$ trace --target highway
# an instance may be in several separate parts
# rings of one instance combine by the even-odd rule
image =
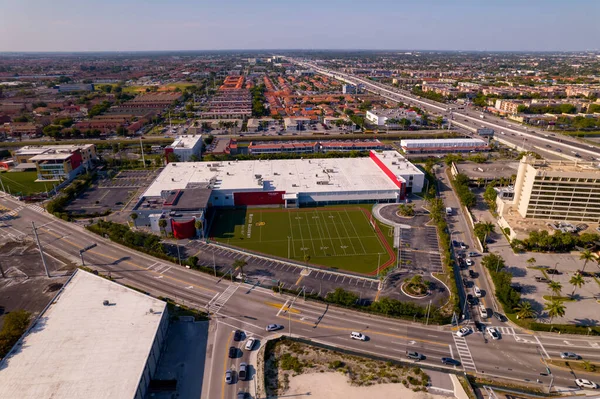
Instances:
[[[565,156],[576,157],[575,152],[585,160],[600,160],[600,148],[581,141],[575,138],[553,133],[549,131],[522,126],[515,122],[509,121],[474,109],[470,107],[461,107],[465,109],[448,109],[458,107],[454,104],[445,104],[421,98],[407,91],[356,76],[343,73],[338,71],[325,69],[313,63],[287,58],[292,62],[338,80],[352,84],[362,84],[370,91],[397,102],[403,102],[411,106],[416,106],[429,112],[447,116],[453,115],[455,121],[465,123],[472,129],[484,126],[495,129],[495,136],[512,142],[517,145],[526,140],[532,140],[535,146],[551,149],[559,148]],[[553,154],[552,158],[561,157],[561,154]]]
[[[113,243],[95,235],[78,226],[58,219],[43,212],[38,207],[25,205],[9,198],[0,198],[0,204],[12,210],[18,216],[0,221],[0,235],[19,241],[25,236],[32,236],[31,221],[35,222],[43,247],[49,247],[75,262],[79,262],[79,249],[93,243],[99,244],[84,255],[87,266],[109,274],[118,282],[136,287],[155,296],[169,297],[185,305],[211,311],[212,317],[202,398],[233,398],[240,388],[254,392],[252,382],[239,382],[229,385],[225,384],[224,373],[227,368],[237,369],[241,360],[255,365],[256,348],[250,352],[242,350],[243,355],[235,359],[230,359],[227,352],[230,344],[242,348],[245,341],[233,343],[232,331],[239,328],[260,340],[267,336],[265,326],[271,322],[285,326],[280,333],[300,336],[339,347],[344,347],[393,359],[406,360],[405,350],[417,350],[427,357],[420,363],[441,366],[441,357],[453,357],[461,361],[466,371],[490,377],[500,377],[521,381],[535,381],[539,378],[541,384],[549,384],[550,377],[539,375],[546,370],[540,358],[556,358],[560,352],[567,349],[579,353],[587,359],[600,360],[600,338],[593,337],[540,334],[533,335],[503,323],[496,322],[503,336],[496,342],[487,335],[476,332],[464,338],[458,338],[449,326],[432,326],[368,315],[274,293],[270,290],[250,284],[232,283],[145,255]],[[574,388],[573,377],[569,371],[553,367],[554,382],[557,386]],[[350,331],[361,331],[370,338],[365,343],[349,339]],[[586,374],[577,372],[577,377],[585,378]]]

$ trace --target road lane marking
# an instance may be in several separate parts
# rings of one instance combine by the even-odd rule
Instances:
[[[226,354],[224,362],[224,367],[222,377],[221,399],[225,399],[225,374],[227,370],[227,366],[229,357],[228,353],[229,349],[229,344],[231,341],[233,335],[233,331],[231,331],[228,338],[226,346],[225,345]]]

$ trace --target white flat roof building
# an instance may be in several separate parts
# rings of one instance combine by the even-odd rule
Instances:
[[[188,162],[192,155],[200,156],[201,151],[202,147],[202,135],[183,135],[177,137],[173,143],[165,148],[166,153],[172,152],[176,154],[181,162]]]
[[[168,315],[166,303],[87,272],[78,270],[21,340],[0,364],[0,398],[39,399],[86,398],[119,399],[144,398],[151,377],[154,373],[161,346],[168,324]]]
[[[481,151],[489,150],[489,145],[485,140],[464,138],[452,138],[450,139],[405,139],[400,141],[400,146],[406,153],[424,153],[447,152],[458,152]]]
[[[145,197],[159,197],[164,190],[170,191],[196,187],[213,189],[209,203],[215,206],[258,205],[258,203],[246,203],[241,198],[242,194],[270,195],[272,201],[281,200],[283,194],[298,194],[300,202],[358,201],[379,200],[396,200],[403,197],[404,193],[400,176],[407,176],[406,184],[410,174],[422,175],[422,172],[407,161],[395,151],[372,152],[370,158],[333,158],[311,159],[233,161],[213,162],[169,163],[142,196]],[[391,162],[392,157],[399,162],[394,173],[386,171],[385,162],[377,162],[378,157]],[[402,165],[403,171],[398,170]],[[280,202],[267,202],[273,204]]]

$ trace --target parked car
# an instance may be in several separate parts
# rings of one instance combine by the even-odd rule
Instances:
[[[237,395],[237,399],[247,399],[248,397],[248,393],[243,391],[239,391]]]
[[[246,363],[242,362],[239,366],[238,375],[239,379],[243,381],[246,380],[248,367]]]
[[[351,332],[350,338],[362,341],[366,341],[367,337],[363,334],[359,332]]]
[[[471,269],[469,269],[468,274],[469,272],[469,276],[471,279],[475,279],[477,277],[477,273],[475,272]]]
[[[441,360],[442,364],[448,365],[459,366],[461,365],[460,361],[457,360],[452,358],[446,357],[442,357]]]
[[[562,352],[559,356],[563,359],[569,359],[576,360],[580,358],[579,355],[576,354],[572,352]]]
[[[552,269],[548,268],[550,269],[546,269],[546,273],[549,274],[556,275],[560,275],[563,273],[556,269]]]
[[[467,249],[468,247],[464,242],[460,242],[460,248],[463,249]]]
[[[581,388],[594,389],[598,389],[598,384],[596,384],[596,383],[586,379],[576,379],[575,382],[577,386]]]
[[[227,370],[225,374],[225,381],[228,385],[229,384],[233,383],[233,372],[231,370]]]
[[[472,294],[468,294],[466,299],[469,305],[474,306],[478,304],[478,299],[474,297],[473,296]]]
[[[468,257],[465,261],[465,262],[467,266],[471,266],[475,263],[469,258]]]
[[[496,328],[492,327],[487,329],[488,333],[489,333],[493,340],[499,340],[501,337],[499,332]]]
[[[421,354],[415,351],[407,351],[406,354],[408,359],[411,359],[419,361],[424,359],[424,356]]]
[[[475,297],[480,298],[482,296],[482,292],[480,288],[477,285],[476,287],[475,285],[474,290]]]
[[[266,326],[266,330],[267,332],[276,331],[280,329],[283,329],[283,327],[282,325],[274,324],[270,324]]]
[[[549,281],[546,277],[542,276],[536,276],[535,279],[537,282],[549,283]]]
[[[476,252],[469,252],[468,255],[470,257],[476,257],[480,255]]]
[[[253,348],[255,344],[256,340],[254,337],[250,337],[247,341],[245,347],[246,350],[251,351]]]
[[[460,329],[455,334],[459,337],[463,337],[469,335],[472,331],[471,329],[467,327],[464,327]]]
[[[237,356],[237,348],[233,346],[232,345],[229,349],[229,358],[236,358]]]
[[[235,340],[233,341],[241,341],[242,339],[242,334],[243,334],[241,330],[235,330],[233,339]]]

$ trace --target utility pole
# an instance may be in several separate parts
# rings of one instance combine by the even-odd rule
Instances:
[[[41,244],[38,236],[34,221],[32,221],[32,226],[35,238],[37,243],[41,258],[45,271],[47,277],[49,278],[51,277],[49,272],[48,269]]]
[[[428,325],[428,321],[430,312],[431,304],[432,304],[432,300],[430,300],[429,303],[427,310],[427,314],[426,325]]]
[[[215,255],[213,251],[212,255],[213,261],[213,269],[215,277],[217,276],[216,271]]]
[[[182,266],[180,251],[179,245],[178,242],[176,243],[178,255],[179,265]]]
[[[144,170],[146,168],[144,152],[142,141],[142,136],[140,136],[140,143],[141,151],[143,166]]]

